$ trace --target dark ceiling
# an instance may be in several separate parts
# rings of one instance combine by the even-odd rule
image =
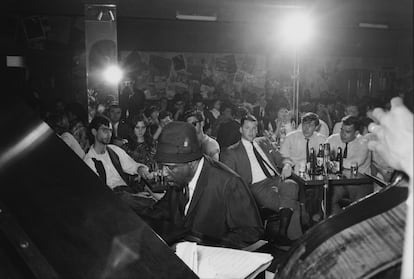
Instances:
[[[259,0],[134,0],[102,1],[68,0],[6,0],[6,6],[8,6],[11,13],[24,14],[69,15],[83,15],[85,3],[111,2],[117,4],[119,18],[175,20],[176,10],[194,14],[216,14],[219,21],[230,22],[265,22],[273,19],[296,4],[305,6],[312,10],[321,21],[327,20],[330,26],[341,28],[353,27],[360,22],[371,22],[388,24],[392,30],[412,30],[413,0],[307,0],[301,1]]]
[[[101,0],[5,0],[8,14],[12,16],[44,15],[51,16],[84,16],[85,4],[115,3],[117,7],[118,21],[118,43],[123,50],[134,49],[161,51],[194,51],[207,52],[212,51],[261,52],[266,51],[265,47],[268,43],[269,34],[273,33],[278,20],[294,6],[303,6],[312,13],[317,25],[319,36],[318,48],[323,52],[327,49],[341,52],[345,55],[357,55],[392,56],[397,53],[400,42],[410,41],[412,46],[413,30],[413,0],[119,0],[115,1]],[[188,14],[216,15],[218,19],[217,23],[180,21],[176,19],[177,11]],[[357,27],[360,22],[389,25],[388,29],[369,29]],[[366,51],[361,55],[360,50]]]

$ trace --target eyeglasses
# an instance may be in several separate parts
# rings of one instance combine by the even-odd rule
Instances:
[[[186,163],[178,163],[176,164],[162,164],[162,167],[164,167],[170,171],[175,172],[173,171],[184,166],[188,164]]]

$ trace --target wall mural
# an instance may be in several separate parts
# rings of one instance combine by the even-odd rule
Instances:
[[[165,96],[171,99],[177,93],[187,92],[191,95],[199,94],[208,99],[225,95],[233,96],[238,95],[243,98],[252,93],[257,95],[279,93],[283,93],[290,101],[292,96],[292,82],[293,60],[285,55],[274,55],[270,56],[250,54],[218,53],[185,53],[163,52],[121,51],[119,55],[119,59],[127,77],[126,80],[141,84],[148,99],[157,99]],[[384,61],[370,61],[371,69],[363,69],[367,62],[358,58],[346,57],[303,57],[300,63],[300,95],[302,99],[304,94],[312,98],[317,98],[321,96],[343,96],[347,98],[369,96],[373,94],[373,90],[381,90],[384,86],[379,86],[381,71],[380,65],[384,65]]]

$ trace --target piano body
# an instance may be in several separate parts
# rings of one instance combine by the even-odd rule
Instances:
[[[17,99],[5,100],[0,103],[0,118],[2,134],[0,140],[0,278],[86,278],[198,278],[195,274],[181,261],[161,238],[139,217],[116,197],[110,189],[106,187],[81,159],[22,101]]]

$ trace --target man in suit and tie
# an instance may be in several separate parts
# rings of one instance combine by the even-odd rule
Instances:
[[[127,143],[131,140],[132,136],[132,131],[131,126],[127,124],[125,120],[121,119],[122,112],[121,107],[117,104],[115,103],[110,105],[109,110],[109,118],[111,122],[111,125],[113,130],[111,139],[111,143],[118,146],[122,148]]]
[[[198,140],[195,127],[191,123],[181,122],[171,122],[165,126],[159,138],[155,158],[161,164],[167,183],[176,185],[178,189],[174,195],[170,195],[170,204],[176,204],[171,213],[174,224],[185,228],[193,235],[205,237],[219,241],[221,245],[237,248],[245,247],[259,240],[263,233],[263,226],[256,203],[248,187],[239,176],[222,163],[203,156],[202,150]]]
[[[302,233],[299,220],[298,186],[294,181],[288,180],[282,181],[279,175],[278,166],[281,166],[282,158],[266,138],[256,138],[257,132],[257,121],[254,116],[248,115],[241,119],[241,140],[235,144],[231,146],[220,155],[220,160],[238,173],[250,188],[252,193],[260,207],[270,209],[279,213],[280,217],[280,224],[277,237],[274,241],[283,246],[287,246],[291,244],[288,234],[292,240],[300,237]],[[293,212],[295,212],[295,217],[292,219]]]

